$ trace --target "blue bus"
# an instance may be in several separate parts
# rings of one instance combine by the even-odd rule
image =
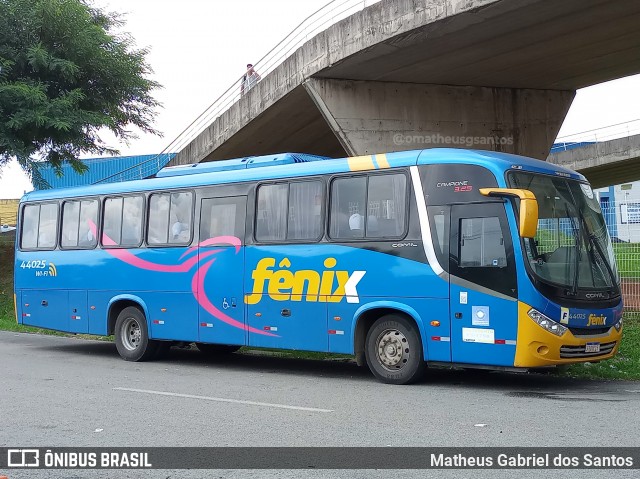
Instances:
[[[156,358],[176,342],[193,343],[206,354],[231,353],[243,346],[351,354],[383,383],[404,384],[416,380],[427,365],[509,369],[529,369],[611,358],[618,350],[622,333],[622,301],[618,274],[610,240],[597,199],[583,175],[545,162],[504,153],[455,149],[431,149],[336,159],[289,153],[165,168],[152,179],[28,193],[21,200],[16,244],[15,299],[18,323],[65,332],[115,336],[116,348],[124,360],[141,361]]]

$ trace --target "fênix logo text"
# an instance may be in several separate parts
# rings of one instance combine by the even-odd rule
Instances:
[[[260,302],[265,291],[271,299],[278,301],[339,302],[344,298],[350,303],[359,303],[357,286],[367,271],[352,271],[336,270],[337,260],[332,257],[324,259],[323,265],[326,269],[320,272],[313,270],[300,270],[294,271],[290,269],[292,265],[289,259],[285,258],[280,261],[276,270],[276,258],[264,258],[259,261],[252,273],[253,285],[250,294],[245,295],[245,304],[256,304]]]
[[[590,314],[588,318],[588,322],[587,326],[602,326],[606,325],[606,318],[604,315],[600,315]]]

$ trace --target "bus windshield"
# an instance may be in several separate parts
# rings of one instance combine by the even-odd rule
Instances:
[[[524,251],[531,270],[541,281],[561,287],[574,296],[580,290],[608,290],[613,293],[618,291],[619,277],[616,266],[611,242],[598,200],[588,184],[569,179],[522,172],[514,172],[509,175],[511,187],[532,190],[538,202],[539,212],[538,230],[534,239],[524,238]]]

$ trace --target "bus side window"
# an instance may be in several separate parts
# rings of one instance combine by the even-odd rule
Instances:
[[[287,240],[317,240],[322,233],[323,229],[322,213],[323,197],[323,186],[321,181],[306,181],[304,182],[294,182],[290,184],[289,195],[289,213],[287,235]]]
[[[58,204],[44,204],[40,206],[40,214],[38,232],[38,249],[53,249],[56,245],[56,237],[58,217]]]
[[[213,198],[203,199],[202,204],[199,241],[201,242],[211,238],[229,236],[233,236],[244,241],[246,205],[246,197],[223,197],[219,198]]]
[[[97,200],[84,200],[80,201],[68,201],[63,204],[61,241],[61,247],[66,248],[87,248],[96,247],[97,239],[92,230],[92,224],[97,225],[98,208],[98,204]]]
[[[322,206],[324,202],[324,194],[323,182],[317,181],[296,181],[286,184],[268,184],[259,186],[257,194],[257,205],[255,231],[256,241],[317,241],[321,237],[324,227]]]
[[[66,248],[78,247],[78,230],[80,211],[80,201],[66,201],[63,205],[62,218],[61,247]]]
[[[495,217],[488,217],[484,218],[460,218],[460,239],[459,262],[460,268],[479,267],[506,267],[507,259],[499,218]]]
[[[125,197],[123,203],[122,239],[121,246],[139,246],[142,241],[142,224],[143,198],[139,196],[133,196],[131,197]]]
[[[102,242],[103,246],[118,246],[121,242],[122,216],[122,204],[123,198],[119,197],[114,198],[106,198],[104,204]]]
[[[97,246],[97,236],[94,234],[92,225],[98,225],[98,200],[82,200],[80,208],[80,215],[78,239],[78,246],[88,248]]]
[[[367,198],[367,213],[366,238],[401,237],[405,231],[406,211],[406,176],[402,174],[385,174],[369,176]]]
[[[169,243],[174,244],[186,244],[190,242],[191,236],[192,204],[192,192],[182,192],[180,193],[172,193],[170,203],[170,218],[171,230],[169,234]]]
[[[456,205],[451,206],[450,224],[449,271],[451,275],[511,297],[517,297],[517,278],[515,266],[513,247],[509,233],[509,226],[506,216],[504,204],[496,202],[489,203]]]
[[[277,241],[286,239],[287,227],[287,222],[288,184],[273,184],[269,185],[261,185],[258,189],[258,205],[256,217],[256,239],[259,241]]]
[[[28,205],[23,208],[21,241],[21,248],[26,249],[33,249],[37,248],[38,236],[38,228],[40,212],[40,205]]]
[[[193,196],[192,192],[178,192],[174,193],[164,193],[152,194],[150,197],[148,223],[147,238],[147,242],[151,245],[185,245],[189,243],[191,239],[192,224]]]
[[[448,206],[429,206],[428,211],[431,233],[431,237],[437,259],[441,266],[445,271],[449,271],[449,238],[450,234],[449,227],[449,218],[450,212]]]
[[[150,244],[164,244],[168,243],[169,213],[170,204],[169,195],[165,194],[154,194],[150,196],[149,205],[148,225],[147,242]]]
[[[331,187],[330,236],[333,238],[364,238],[364,225],[363,216],[365,212],[366,190],[367,178],[363,176],[358,177],[340,178],[333,181]]]
[[[104,205],[103,223],[104,221],[102,241],[103,246],[119,246],[136,247],[140,245],[142,233],[142,221],[143,199],[141,196],[129,196],[123,197],[106,198]]]
[[[355,238],[359,239],[370,238],[398,238],[404,235],[406,227],[406,196],[407,192],[405,175],[395,173],[343,178],[339,178],[333,181],[331,191],[330,237],[335,238]]]

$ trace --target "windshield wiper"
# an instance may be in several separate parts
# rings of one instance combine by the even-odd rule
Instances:
[[[572,205],[576,211],[580,222],[585,231],[584,235],[587,239],[591,257],[593,262],[598,266],[598,262],[593,254],[593,249],[595,248],[600,256],[601,260],[604,264],[610,279],[611,287],[614,291],[619,292],[615,275],[596,237],[590,230],[588,226],[582,210],[578,206],[575,197],[568,183],[566,185],[572,200]],[[576,262],[576,271],[574,275],[574,296],[577,292],[577,277],[578,279],[577,269],[578,263]],[[574,230],[574,234],[576,234],[575,220],[571,217],[570,217]],[[576,236],[576,245],[579,251],[578,241]],[[565,204],[565,210],[568,212]],[[578,257],[576,254],[576,261]]]
[[[580,258],[580,233],[579,228],[576,224],[575,217],[570,214],[568,208],[567,203],[565,203],[565,212],[571,223],[572,228],[574,235],[575,240],[574,259],[575,257],[574,266],[574,274],[571,292],[573,296],[577,296],[578,286],[578,273]]]
[[[584,215],[580,209],[577,209],[578,216],[585,230],[585,235],[587,238],[591,247],[591,255],[595,264],[599,265],[593,253],[593,249],[595,249],[600,257],[601,262],[604,263],[605,268],[610,279],[611,287],[615,292],[619,292],[616,277],[609,263],[595,234],[590,231],[586,222]]]

